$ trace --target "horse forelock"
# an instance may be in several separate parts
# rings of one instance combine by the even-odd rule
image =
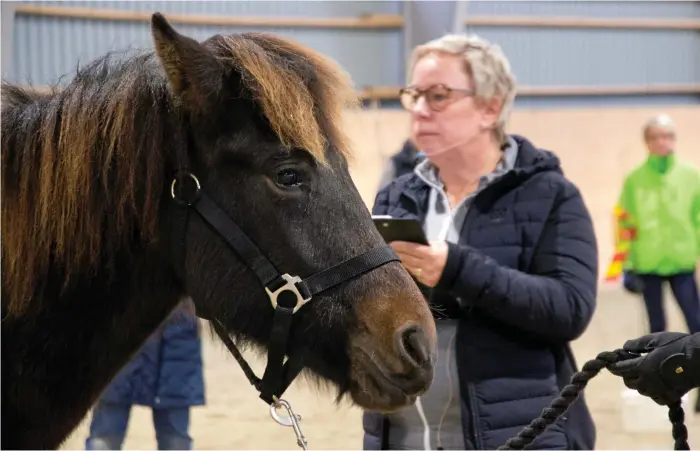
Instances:
[[[98,266],[138,236],[144,245],[156,236],[158,207],[164,183],[166,144],[175,142],[180,131],[169,97],[165,78],[153,54],[141,54],[129,59],[117,58],[115,54],[109,54],[79,70],[69,85],[50,94],[37,95],[21,88],[8,86],[3,88],[2,159],[3,182],[2,199],[2,222],[3,292],[10,296],[10,313],[20,313],[30,301],[36,279],[45,274],[51,264],[61,268],[65,275],[64,286],[69,283],[71,275]]]
[[[297,43],[264,33],[246,33],[241,35],[219,36],[217,42],[221,57],[232,62],[235,68],[242,76],[242,81],[251,92],[273,130],[285,147],[304,149],[321,162],[325,161],[325,152],[329,144],[333,144],[334,150],[346,157],[350,155],[348,140],[342,129],[342,114],[346,108],[356,106],[358,99],[348,75],[334,62],[309,48]]]

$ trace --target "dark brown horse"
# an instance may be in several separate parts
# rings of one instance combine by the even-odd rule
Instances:
[[[313,51],[280,38],[259,34],[216,36],[200,43],[178,33],[157,13],[151,24],[156,51],[122,59],[110,54],[79,70],[69,85],[45,94],[4,84],[2,98],[2,448],[56,448],[80,422],[105,386],[184,296],[191,296],[196,306],[238,340],[265,349],[269,346],[275,310],[259,279],[260,257],[247,262],[231,246],[227,219],[217,226],[212,217],[230,217],[279,271],[306,278],[335,265],[385,246],[347,170],[348,150],[340,130],[341,113],[352,87],[340,69]],[[411,278],[398,262],[385,260],[327,286],[294,314],[284,352],[322,380],[329,380],[362,408],[387,411],[410,404],[431,382],[435,331],[430,309]],[[208,200],[182,224],[174,224],[175,199],[189,206],[170,186],[197,178]],[[175,170],[186,170],[186,177],[173,176]]]

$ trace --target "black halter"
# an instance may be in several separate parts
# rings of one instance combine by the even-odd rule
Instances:
[[[210,199],[202,189],[196,176],[189,171],[188,159],[180,155],[180,164],[171,184],[171,193],[173,204],[171,228],[173,257],[176,270],[184,284],[185,245],[189,213],[192,208],[221,236],[237,255],[256,275],[262,284],[275,310],[268,349],[268,362],[262,379],[257,377],[242,356],[219,320],[198,307],[197,316],[210,320],[217,334],[241,366],[250,383],[260,392],[260,398],[269,404],[275,403],[303,368],[303,363],[297,360],[289,359],[284,363],[293,315],[315,295],[366,273],[393,261],[399,261],[398,257],[390,246],[377,247],[304,279],[294,275],[280,273],[234,221]],[[184,186],[188,182],[192,185],[190,190],[185,191]]]

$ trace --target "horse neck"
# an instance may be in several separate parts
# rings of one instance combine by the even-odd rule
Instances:
[[[3,353],[3,430],[23,431],[16,447],[55,448],[77,426],[109,382],[172,310],[179,300],[179,291],[170,270],[164,268],[162,255],[148,255],[144,253],[124,264],[117,262],[114,270],[101,269],[91,276],[76,276],[68,289],[61,294],[60,274],[51,274],[42,282],[43,288],[37,295],[44,305],[40,308],[31,308],[21,316],[5,318],[2,325]]]

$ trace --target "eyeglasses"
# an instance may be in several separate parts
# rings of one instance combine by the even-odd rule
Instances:
[[[442,84],[437,84],[421,90],[421,89],[410,87],[403,88],[399,91],[400,99],[403,108],[412,111],[415,107],[420,97],[425,96],[426,103],[431,110],[436,111],[440,111],[444,109],[452,103],[457,100],[454,94],[459,93],[469,96],[474,96],[474,90],[451,88]]]

